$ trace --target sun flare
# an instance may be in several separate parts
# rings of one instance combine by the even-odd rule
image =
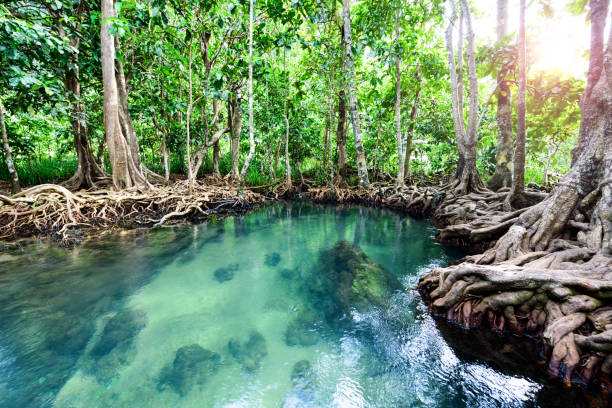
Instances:
[[[585,25],[583,17],[566,15],[559,21],[554,20],[545,21],[544,27],[537,30],[531,30],[530,35],[532,41],[533,64],[531,68],[535,70],[560,71],[577,76],[584,76],[588,66],[588,61],[586,55],[589,46],[588,29]]]

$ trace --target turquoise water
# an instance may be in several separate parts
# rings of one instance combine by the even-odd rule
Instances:
[[[30,245],[20,251],[0,253],[0,407],[516,407],[533,406],[541,385],[525,378],[503,374],[485,363],[464,360],[447,344],[414,289],[419,275],[459,255],[431,241],[436,230],[428,223],[378,209],[291,204],[269,206],[246,215],[204,225],[113,233],[69,251],[44,244]],[[342,240],[354,243],[370,258],[395,275],[405,289],[394,293],[387,308],[360,309],[335,319],[321,317],[310,287],[314,276],[334,267],[320,255]]]

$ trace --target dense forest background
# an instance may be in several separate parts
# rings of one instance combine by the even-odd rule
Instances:
[[[144,166],[161,175],[187,176],[187,154],[203,161],[196,174],[237,174],[248,154],[249,1],[131,0],[114,2],[116,15],[107,21],[116,39],[116,56],[124,71],[128,107]],[[253,48],[253,119],[256,150],[245,177],[247,185],[264,185],[287,176],[325,181],[334,175],[345,175],[350,184],[357,183],[357,156],[351,123],[342,4],[336,1],[300,0],[292,2],[265,0],[254,5]],[[9,1],[0,5],[0,85],[6,135],[22,186],[69,180],[77,171],[77,134],[82,136],[96,163],[108,173],[112,172],[104,130],[100,30],[102,19],[100,2],[95,0]],[[449,4],[439,0],[354,1],[350,8],[355,89],[366,161],[372,177],[398,173],[398,156],[403,156],[406,178],[454,173],[457,162],[457,148],[452,113],[452,91],[444,33],[448,24]],[[538,67],[537,43],[539,34],[561,13],[582,13],[586,2],[558,2],[532,1],[527,8],[526,183],[550,184],[570,168],[570,152],[577,142],[580,119],[579,101],[585,86],[585,75]],[[495,171],[498,152],[499,95],[509,96],[512,129],[516,129],[518,74],[517,33],[506,27],[500,32],[500,12],[496,25],[475,24],[475,57],[478,80],[477,170],[486,181]],[[491,1],[475,1],[470,3],[474,20],[497,5]],[[0,180],[10,180],[6,159],[0,162]],[[467,72],[459,80],[468,101],[469,79]],[[503,2],[506,8],[518,8],[518,1]]]

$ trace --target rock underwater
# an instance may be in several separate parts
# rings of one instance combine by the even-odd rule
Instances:
[[[222,267],[215,270],[214,273],[215,280],[216,280],[220,283],[222,283],[233,279],[235,273],[238,269],[239,265],[237,264],[232,264],[225,267]]]
[[[215,373],[220,364],[220,356],[216,353],[203,348],[197,344],[191,344],[180,348],[176,351],[174,360],[162,369],[159,376],[158,389],[163,390],[168,386],[181,396],[185,396],[195,385],[203,385],[207,377]]]
[[[144,311],[127,309],[121,311],[111,318],[106,324],[103,330],[100,338],[89,353],[89,358],[85,360],[84,371],[96,377],[99,383],[106,384],[110,382],[117,374],[121,367],[129,364],[135,356],[136,352],[133,345],[134,339],[138,334],[147,324],[147,317]]]
[[[268,353],[265,338],[258,331],[254,330],[249,333],[247,338],[243,339],[239,338],[233,338],[228,341],[228,348],[231,355],[248,371],[254,371],[259,368],[263,359]]]
[[[391,297],[395,292],[403,290],[402,285],[394,275],[380,264],[368,257],[358,245],[345,241],[340,241],[332,249],[321,252],[319,259],[310,277],[306,280],[305,288],[312,303],[313,309],[321,312],[329,324],[335,324],[344,316],[350,314],[353,309],[360,312],[364,312],[373,308],[386,309],[390,306]]]

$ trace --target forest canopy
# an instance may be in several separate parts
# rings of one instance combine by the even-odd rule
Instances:
[[[188,176],[189,166],[199,175],[211,174],[236,175],[248,156],[249,1],[114,1],[115,15],[104,19],[116,43],[115,54],[123,72],[126,104],[142,163],[158,175]],[[79,165],[79,151],[93,178],[89,181],[72,180],[75,187],[91,187],[96,179],[113,172],[104,129],[100,28],[103,21],[100,1],[82,0],[26,1],[7,1],[0,6],[0,63],[3,111],[7,138],[20,182],[23,186],[70,180]],[[254,1],[253,52],[253,114],[255,153],[245,175],[247,185],[262,185],[287,176],[325,181],[333,174],[347,174],[350,183],[356,182],[357,157],[348,88],[351,80],[346,72],[346,46],[342,5],[334,1],[289,1]],[[452,115],[452,94],[444,38],[449,12],[448,2],[417,0],[409,1],[360,1],[349,4],[354,85],[365,164],[374,174],[398,174],[398,156],[403,156],[405,176],[432,176],[455,172],[457,151]],[[580,117],[579,101],[585,85],[586,59],[565,50],[566,60],[558,56],[556,68],[542,60],[551,54],[538,38],[560,18],[583,22],[583,4],[541,1],[530,4],[527,11],[527,83],[526,182],[548,185],[570,168],[570,152],[577,140]],[[495,174],[498,146],[497,75],[502,72],[509,95],[511,127],[516,128],[518,71],[515,39],[519,21],[507,21],[508,28],[502,36],[496,35],[496,17],[488,2],[472,2],[478,87],[477,167],[484,180]],[[1,161],[0,179],[10,181],[6,159]],[[187,152],[198,162],[187,166]],[[468,90],[467,60],[466,69],[464,92]],[[589,48],[587,34],[581,52]],[[580,32],[589,33],[586,23]],[[224,132],[211,144],[217,132]]]

